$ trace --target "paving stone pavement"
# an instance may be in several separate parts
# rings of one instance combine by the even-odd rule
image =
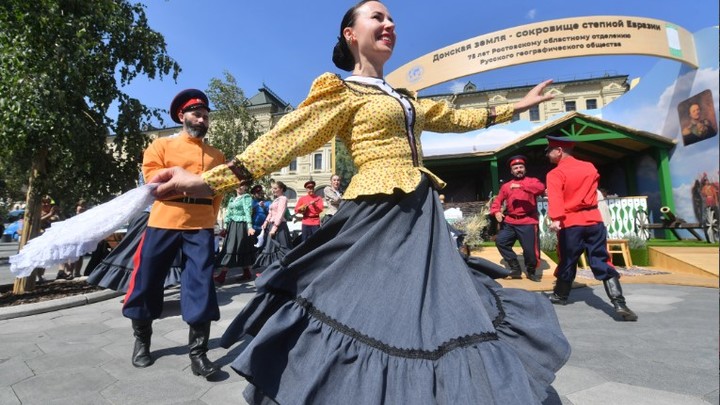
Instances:
[[[155,322],[152,347],[156,363],[147,369],[134,369],[129,360],[133,341],[130,322],[120,314],[120,296],[105,301],[39,314],[0,321],[0,404],[243,404],[241,393],[247,383],[228,366],[242,349],[242,345],[226,350],[218,347],[219,336],[254,293],[253,283],[226,285],[217,291],[223,319],[212,326],[209,357],[222,366],[222,372],[212,382],[193,376],[189,369],[186,344],[188,331],[179,314],[179,290],[168,290],[163,317]],[[718,397],[718,289],[710,288],[636,284],[624,286],[628,303],[640,316],[639,322],[629,323],[614,321],[612,309],[601,286],[573,290],[570,305],[556,308],[561,325],[572,346],[573,352],[566,366],[560,370],[544,405],[607,405],[720,404]]]

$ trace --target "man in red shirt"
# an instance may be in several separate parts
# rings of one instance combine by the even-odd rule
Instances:
[[[619,274],[611,263],[606,244],[607,234],[597,203],[597,190],[599,175],[596,169],[591,163],[575,159],[571,154],[575,143],[567,138],[548,136],[548,146],[545,152],[550,162],[558,166],[547,174],[548,204],[548,215],[551,220],[550,230],[557,232],[559,262],[555,274],[557,279],[554,291],[549,297],[553,304],[566,305],[577,270],[577,263],[581,254],[586,250],[590,267],[596,279],[602,280],[607,294],[621,319],[625,321],[637,321],[637,315],[627,307],[619,280]]]
[[[539,241],[538,215],[536,198],[544,192],[545,186],[538,179],[525,176],[526,170],[526,157],[521,155],[511,157],[508,161],[513,179],[502,185],[498,195],[492,203],[490,212],[502,226],[497,235],[495,243],[501,255],[510,268],[511,272],[509,277],[513,279],[520,279],[522,275],[520,264],[517,255],[513,250],[513,246],[518,239],[523,251],[523,255],[528,278],[533,281],[540,282],[540,277],[536,270],[540,255]],[[503,214],[503,204],[506,206]]]
[[[323,198],[315,194],[315,188],[316,184],[314,180],[309,180],[303,185],[307,192],[307,195],[300,197],[297,202],[295,209],[296,213],[302,214],[302,241],[306,240],[314,234],[320,227],[320,215],[324,208]]]

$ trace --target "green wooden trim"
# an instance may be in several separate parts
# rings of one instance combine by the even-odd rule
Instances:
[[[491,183],[492,191],[494,196],[498,195],[500,186],[499,183],[499,174],[498,161],[496,156],[494,159],[490,161],[490,167]]]
[[[668,207],[674,213],[675,209],[672,191],[672,185],[669,166],[669,155],[667,150],[660,148],[655,149],[657,159],[659,188],[660,194],[661,204]],[[669,230],[665,230],[664,232],[666,239],[679,239]]]

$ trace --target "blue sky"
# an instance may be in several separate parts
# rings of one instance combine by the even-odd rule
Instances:
[[[148,106],[167,109],[171,100],[179,90],[191,87],[206,89],[211,78],[221,78],[225,69],[233,75],[249,98],[264,83],[286,101],[296,106],[304,99],[313,79],[324,72],[344,73],[336,68],[331,61],[332,48],[339,33],[340,18],[353,1],[317,0],[311,2],[212,0],[193,2],[186,0],[146,0],[148,18],[151,27],[165,36],[169,53],[183,69],[176,83],[170,78],[152,81],[139,77],[125,90]],[[703,28],[718,25],[718,2],[714,0],[692,1],[693,7],[684,8],[678,0],[611,0],[602,2],[546,0],[542,2],[525,0],[500,2],[459,0],[417,0],[413,1],[387,0],[386,4],[397,25],[398,40],[393,57],[384,68],[386,74],[416,58],[440,48],[475,36],[534,22],[577,16],[600,15],[636,16],[659,19],[676,24],[693,33]],[[471,79],[480,89],[535,83],[550,77],[557,81],[601,75],[606,72],[641,77],[656,64],[658,58],[641,56],[612,56],[575,58],[535,63],[493,71],[436,86],[424,93],[447,93]],[[167,117],[165,125],[173,124]]]

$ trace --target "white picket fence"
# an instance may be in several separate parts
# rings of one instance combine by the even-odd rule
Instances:
[[[632,234],[647,240],[649,236],[648,232],[637,228],[638,223],[637,218],[647,214],[647,196],[634,196],[632,197],[609,197],[606,199],[611,215],[612,220],[608,227],[609,239],[621,239],[626,237],[627,235]],[[540,224],[540,234],[548,233],[549,220],[546,221],[547,207],[548,207],[547,198],[539,198],[537,202]],[[638,221],[641,223],[649,223],[646,216],[644,221]]]

